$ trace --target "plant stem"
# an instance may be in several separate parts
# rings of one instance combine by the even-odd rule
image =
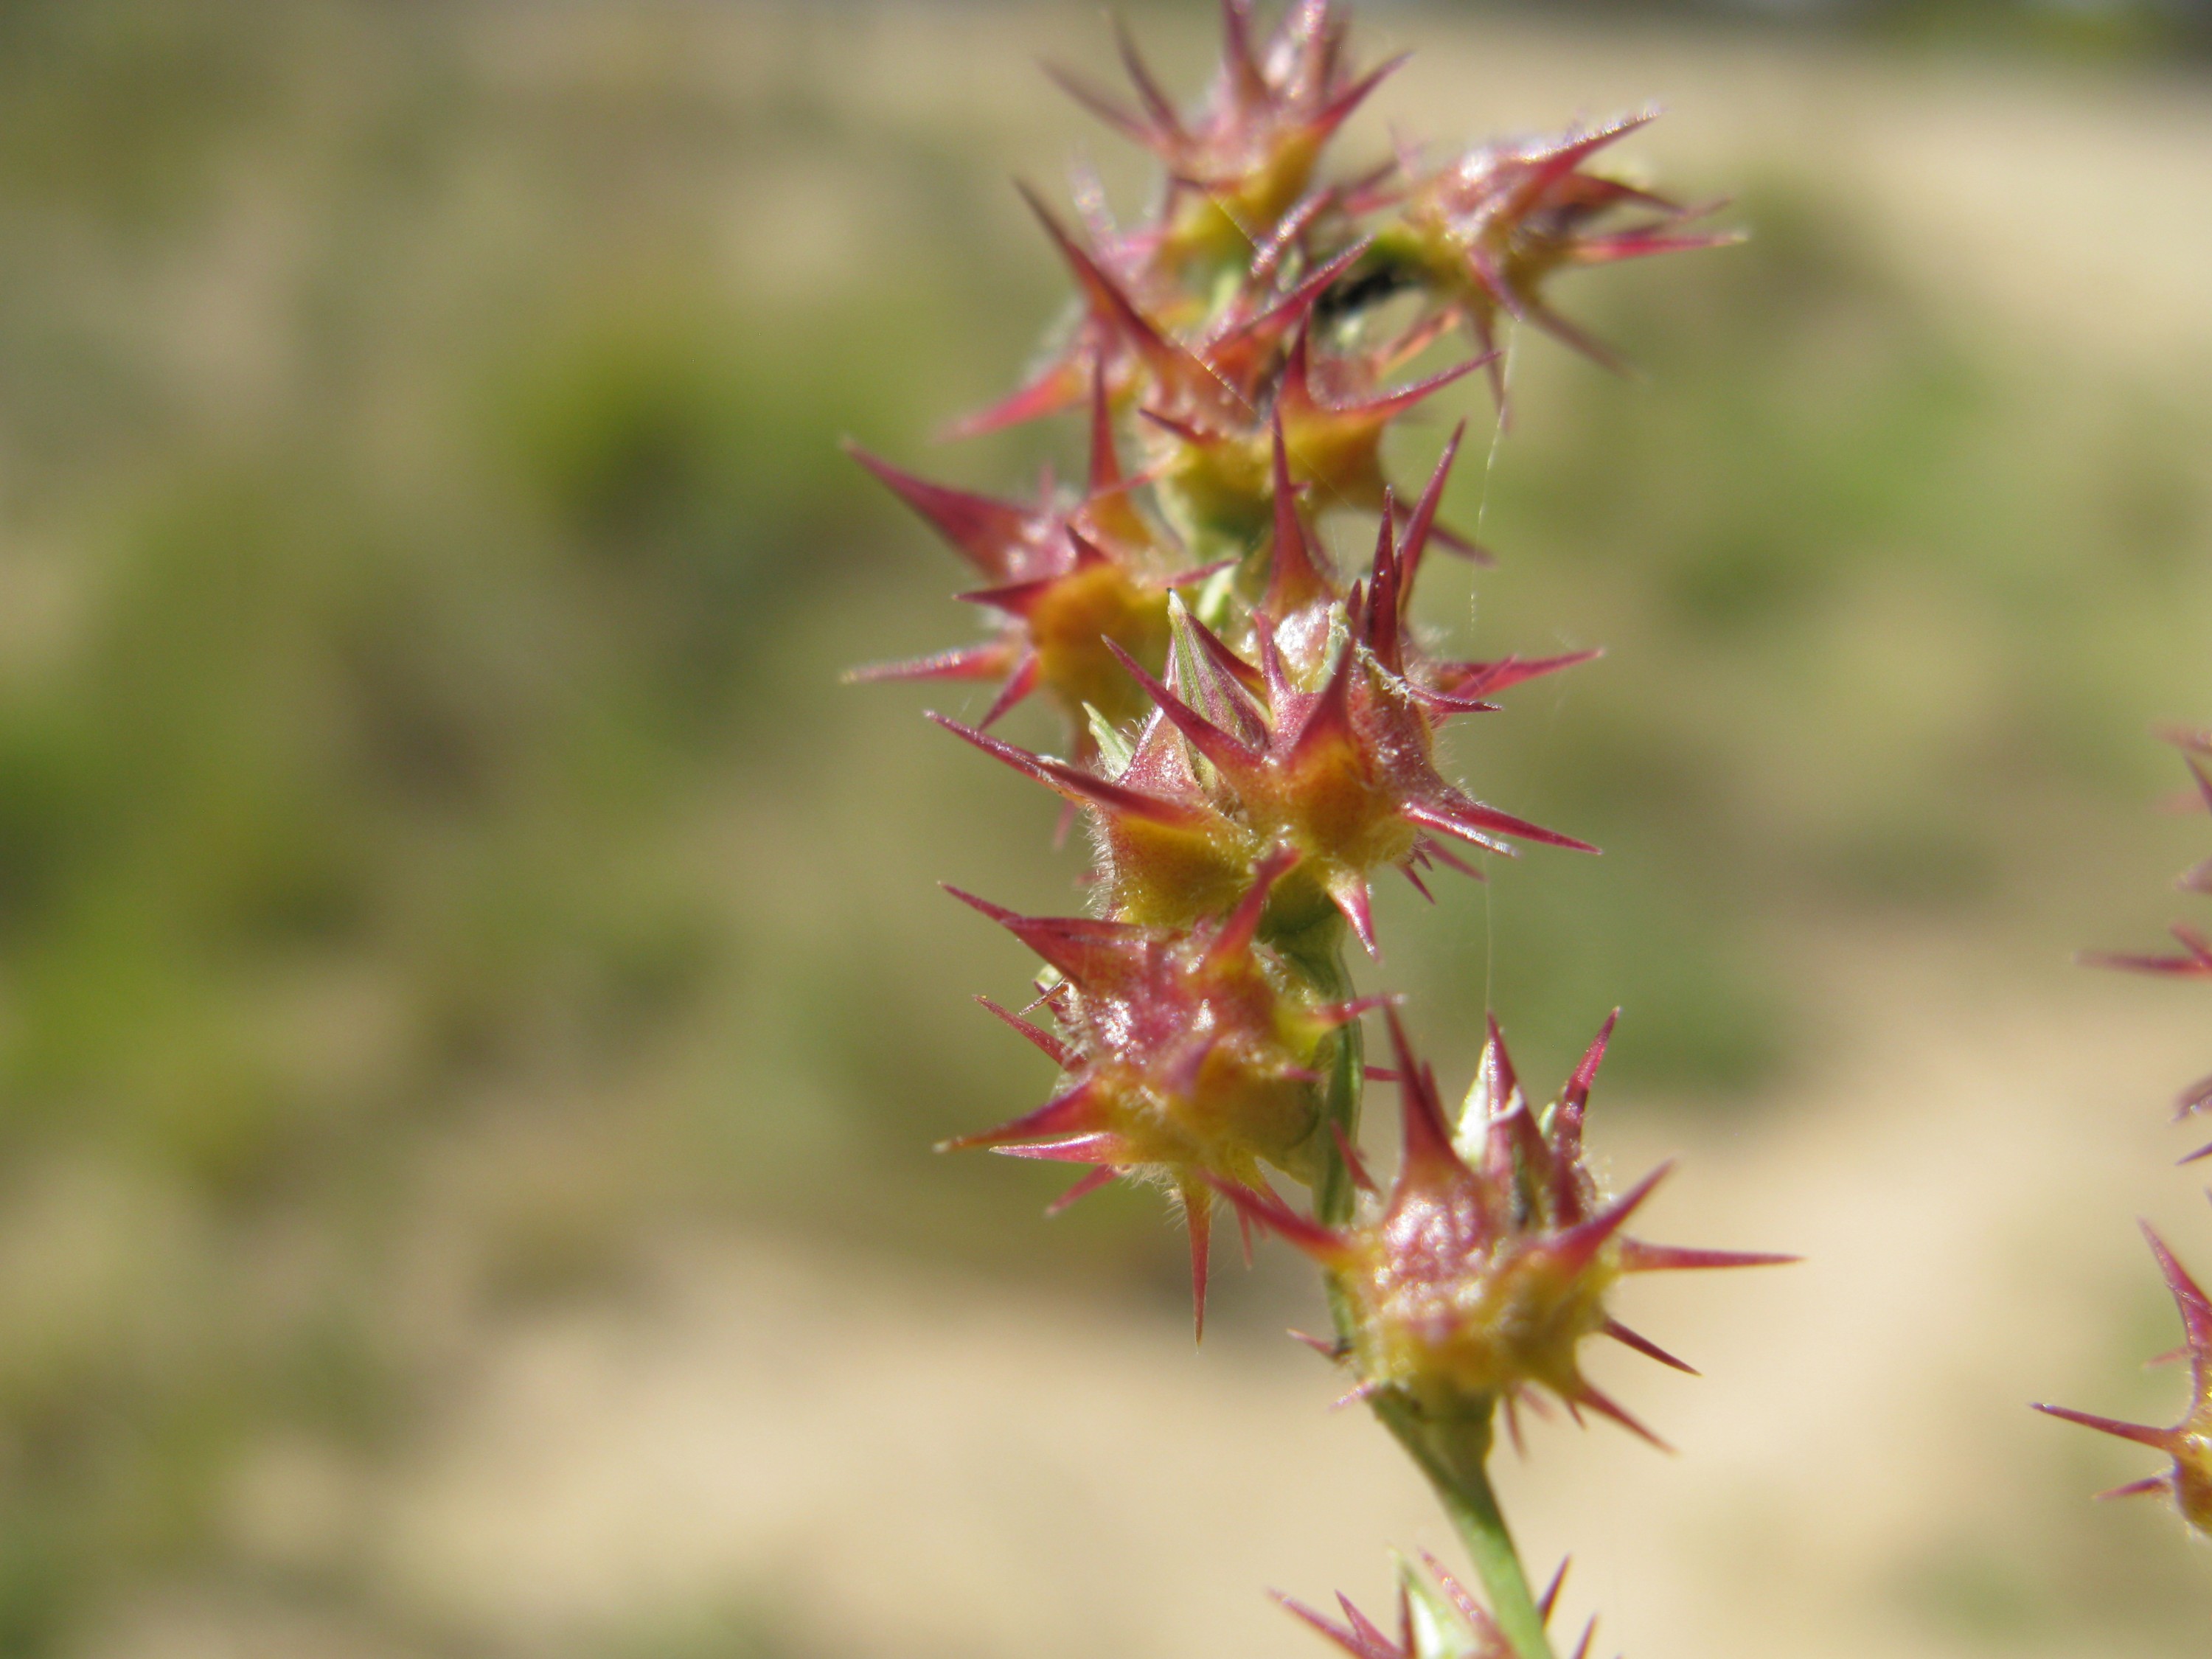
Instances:
[[[1321,1121],[1316,1126],[1322,1172],[1314,1187],[1315,1217],[1325,1225],[1340,1226],[1352,1218],[1356,1197],[1355,1186],[1330,1126],[1340,1130],[1347,1145],[1357,1142],[1364,1076],[1364,1042],[1358,1021],[1342,1026],[1333,1038]],[[1354,994],[1352,980],[1345,961],[1343,922],[1332,909],[1322,921],[1274,940],[1285,960],[1327,1001],[1346,1001]]]
[[[1483,1583],[1492,1615],[1519,1659],[1553,1659],[1544,1617],[1533,1595],[1516,1546],[1486,1472],[1492,1437],[1490,1415],[1432,1423],[1408,1399],[1392,1389],[1375,1395],[1371,1407],[1430,1480],[1460,1536]]]
[[[1492,1613],[1518,1659],[1554,1659],[1539,1608],[1486,1470],[1492,1438],[1491,1406],[1477,1415],[1432,1420],[1396,1389],[1385,1389],[1373,1397],[1371,1407],[1428,1478],[1461,1537],[1486,1590]],[[1316,1217],[1325,1225],[1340,1226],[1352,1216],[1357,1193],[1329,1125],[1340,1126],[1348,1145],[1357,1134],[1364,1075],[1364,1048],[1356,1021],[1340,1031],[1331,1061],[1321,1125],[1322,1174],[1314,1188]],[[1354,994],[1345,957],[1343,925],[1332,913],[1327,920],[1274,940],[1286,962],[1324,998],[1346,1001]],[[1339,1341],[1348,1345],[1354,1335],[1350,1306],[1332,1274],[1324,1281]]]

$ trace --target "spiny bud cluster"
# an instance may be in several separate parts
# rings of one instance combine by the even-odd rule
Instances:
[[[1625,1237],[1622,1227],[1668,1172],[1664,1164],[1620,1197],[1605,1202],[1583,1158],[1582,1132],[1589,1091],[1613,1025],[1609,1018],[1557,1100],[1540,1113],[1530,1109],[1495,1021],[1456,1127],[1443,1109],[1432,1069],[1416,1059],[1394,1010],[1387,1014],[1402,1105],[1403,1159],[1387,1199],[1354,1167],[1369,1202],[1353,1225],[1328,1228],[1248,1190],[1226,1189],[1239,1206],[1328,1269],[1351,1310],[1347,1334],[1322,1351],[1353,1369],[1358,1398],[1395,1390],[1431,1420],[1484,1417],[1502,1401],[1518,1434],[1514,1407],[1540,1388],[1577,1413],[1587,1407],[1656,1443],[1656,1437],[1582,1375],[1577,1354],[1584,1339],[1602,1334],[1674,1369],[1691,1369],[1609,1315],[1606,1293],[1626,1273],[1783,1263],[1791,1256],[1662,1247]]]
[[[1195,107],[1178,109],[1122,35],[1133,104],[1059,75],[1078,99],[1160,160],[1164,175],[1148,213],[1123,225],[1093,181],[1079,184],[1079,230],[1023,191],[1077,290],[1073,317],[1017,392],[955,428],[971,434],[1067,410],[1087,416],[1083,485],[1012,501],[928,482],[860,450],[855,457],[949,542],[984,584],[963,596],[992,618],[983,640],[854,677],[981,682],[997,688],[978,725],[933,714],[946,730],[1050,789],[1090,830],[1096,915],[1033,918],[957,893],[1035,951],[1043,964],[1027,1008],[988,1007],[1051,1059],[1060,1079],[1044,1104],[999,1127],[945,1143],[1084,1167],[1061,1206],[1120,1176],[1165,1187],[1188,1224],[1200,1330],[1215,1200],[1321,1260],[1347,1314],[1336,1346],[1365,1391],[1481,1416],[1538,1391],[1636,1425],[1580,1374],[1578,1344],[1603,1334],[1666,1358],[1605,1311],[1607,1288],[1628,1272],[1781,1260],[1656,1249],[1620,1234],[1650,1182],[1608,1203],[1581,1158],[1581,1115],[1603,1038],[1553,1109],[1531,1113],[1495,1033],[1459,1146],[1393,1012],[1407,1139],[1395,1190],[1355,1216],[1360,1015],[1384,998],[1353,999],[1341,955],[1346,933],[1380,958],[1370,887],[1390,866],[1421,890],[1437,866],[1480,877],[1468,854],[1593,847],[1478,799],[1439,769],[1438,731],[1517,684],[1596,653],[1465,661],[1437,653],[1413,620],[1412,593],[1431,550],[1488,559],[1439,518],[1461,430],[1416,494],[1401,493],[1383,460],[1391,425],[1446,386],[1486,367],[1504,419],[1500,326],[1522,319],[1607,362],[1611,356],[1553,308],[1551,283],[1567,269],[1733,240],[1685,228],[1690,210],[1588,167],[1601,151],[1650,118],[1476,149],[1432,165],[1411,147],[1364,175],[1332,176],[1325,146],[1396,61],[1357,71],[1333,0],[1297,0],[1263,37],[1243,0],[1224,0],[1222,64]],[[1409,1589],[1405,1640],[1395,1649],[1358,1618],[1337,1640],[1364,1655],[1506,1654],[1496,1625],[1441,1576],[1444,1600]],[[1033,694],[1056,709],[1067,733],[1057,756],[1014,745],[988,729]],[[1340,570],[1323,521],[1364,514],[1364,568]],[[1499,1619],[1541,1644],[1525,1583]],[[1312,1190],[1310,1221],[1277,1195],[1277,1178]],[[1464,355],[1421,379],[1401,377],[1456,341]]]
[[[1116,916],[1182,926],[1249,892],[1264,865],[1287,859],[1271,921],[1278,930],[1310,926],[1319,910],[1333,905],[1376,954],[1368,877],[1376,866],[1396,866],[1420,887],[1421,872],[1437,861],[1465,867],[1446,840],[1510,853],[1507,836],[1589,852],[1595,848],[1474,800],[1443,778],[1433,763],[1436,730],[1452,715],[1494,708],[1479,696],[1587,656],[1524,663],[1431,663],[1413,643],[1405,612],[1409,585],[1451,458],[1449,450],[1410,529],[1410,564],[1383,519],[1370,581],[1340,592],[1306,538],[1288,488],[1282,492],[1284,537],[1264,594],[1240,622],[1256,662],[1246,659],[1176,600],[1168,605],[1171,654],[1164,682],[1115,641],[1108,649],[1147,701],[1148,714],[1131,734],[1097,722],[1093,767],[1044,758],[939,716],[947,728],[1050,787],[1092,816],[1107,901]]]
[[[1132,227],[1116,223],[1095,184],[1080,190],[1081,236],[1024,191],[1079,292],[1076,321],[1018,392],[955,427],[969,434],[1089,404],[1091,465],[1079,495],[1047,486],[1033,505],[930,484],[863,453],[860,459],[937,529],[989,584],[967,598],[996,613],[997,632],[981,644],[862,672],[867,677],[988,680],[1002,687],[984,725],[1034,691],[1060,708],[1079,762],[1090,759],[1090,708],[1113,725],[1139,716],[1139,691],[1103,649],[1109,641],[1156,674],[1163,668],[1170,592],[1198,589],[1200,614],[1216,624],[1261,592],[1285,524],[1343,509],[1407,515],[1385,480],[1380,447],[1390,422],[1453,380],[1494,360],[1491,343],[1500,315],[1562,328],[1545,295],[1548,277],[1564,269],[1732,240],[1680,228],[1691,210],[1583,169],[1595,153],[1650,118],[1475,150],[1430,168],[1411,150],[1364,178],[1329,179],[1321,167],[1324,144],[1398,60],[1355,76],[1345,54],[1345,20],[1327,0],[1297,0],[1265,41],[1255,40],[1246,0],[1224,0],[1224,64],[1199,108],[1178,114],[1123,37],[1139,106],[1132,109],[1071,80],[1083,100],[1161,157],[1167,169],[1153,211]],[[1393,374],[1463,325],[1478,354],[1427,378],[1394,386]],[[1422,538],[1471,554],[1471,544],[1431,520]],[[1139,467],[1126,469],[1117,422]]]

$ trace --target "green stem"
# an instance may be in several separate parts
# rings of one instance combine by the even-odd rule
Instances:
[[[1357,1198],[1354,1184],[1331,1127],[1341,1129],[1346,1146],[1356,1142],[1364,1078],[1364,1041],[1358,1021],[1342,1026],[1332,1039],[1322,1116],[1316,1133],[1321,1173],[1314,1187],[1315,1217],[1325,1225],[1338,1226],[1352,1219]],[[1343,950],[1344,924],[1333,909],[1322,921],[1273,940],[1286,963],[1326,1001],[1350,1000],[1354,991]]]
[[[1543,1615],[1533,1595],[1516,1547],[1486,1472],[1492,1437],[1491,1415],[1437,1422],[1426,1419],[1407,1396],[1388,1389],[1374,1398],[1373,1409],[1428,1478],[1462,1541],[1484,1585],[1491,1612],[1518,1659],[1553,1659]]]
[[[1492,1439],[1492,1407],[1486,1401],[1479,1413],[1433,1420],[1394,1389],[1373,1396],[1372,1409],[1427,1477],[1459,1534],[1486,1590],[1492,1613],[1517,1659],[1554,1659],[1544,1623],[1486,1468]],[[1328,1125],[1340,1125],[1348,1142],[1356,1136],[1364,1074],[1363,1048],[1357,1023],[1345,1028],[1332,1055],[1322,1123],[1322,1175],[1315,1188],[1316,1218],[1328,1226],[1350,1220],[1356,1201],[1354,1185]],[[1325,999],[1346,1001],[1354,994],[1345,957],[1343,925],[1332,915],[1326,922],[1279,937],[1275,943],[1291,965]],[[1333,1274],[1325,1282],[1340,1343],[1349,1345],[1354,1334],[1352,1309]]]

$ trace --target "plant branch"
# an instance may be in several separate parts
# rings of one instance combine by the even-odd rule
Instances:
[[[1372,1408],[1431,1482],[1484,1584],[1493,1616],[1518,1659],[1554,1659],[1544,1621],[1486,1472],[1494,1407],[1486,1403],[1480,1414],[1431,1420],[1404,1394],[1388,1389],[1373,1396]],[[1356,1021],[1338,1034],[1321,1121],[1322,1173],[1315,1188],[1315,1215],[1326,1225],[1340,1225],[1351,1218],[1356,1200],[1353,1182],[1328,1126],[1340,1126],[1348,1143],[1357,1132],[1364,1075],[1364,1048]],[[1353,994],[1341,921],[1332,915],[1328,921],[1276,939],[1285,959],[1322,995],[1332,1000],[1348,1000]],[[1339,1341],[1349,1345],[1354,1334],[1349,1304],[1332,1275],[1324,1281]]]
[[[1490,1407],[1480,1416],[1431,1421],[1406,1395],[1386,1389],[1373,1397],[1372,1409],[1429,1479],[1483,1583],[1492,1613],[1518,1659],[1554,1659],[1543,1613],[1535,1601],[1513,1539],[1487,1477],[1486,1462],[1492,1438]]]
[[[1357,1195],[1352,1178],[1332,1129],[1340,1131],[1347,1146],[1357,1142],[1364,1076],[1364,1042],[1359,1024],[1356,1019],[1340,1028],[1329,1039],[1324,1098],[1315,1131],[1320,1171],[1313,1187],[1315,1217],[1325,1225],[1336,1227],[1352,1219]],[[1298,930],[1278,935],[1273,942],[1286,963],[1325,1001],[1347,1001],[1355,994],[1344,951],[1346,929],[1341,918],[1332,908],[1322,919]]]

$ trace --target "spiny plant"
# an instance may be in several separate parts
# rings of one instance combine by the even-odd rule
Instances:
[[[2166,1358],[2187,1358],[2191,1370],[2190,1404],[2181,1421],[2169,1429],[2134,1424],[2039,1402],[2039,1411],[2160,1450],[2173,1460],[2171,1470],[2100,1493],[2105,1498],[2163,1492],[2172,1497],[2184,1519],[2197,1532],[2212,1538],[2212,1303],[2156,1232],[2145,1224],[2143,1230],[2176,1304],[2184,1327],[2185,1346]],[[2182,948],[2175,954],[2087,952],[2081,959],[2088,965],[2178,977],[2212,978],[2212,940],[2188,923],[2176,923],[2170,931]],[[2166,735],[2180,750],[2196,789],[2192,803],[2212,811],[2212,732],[2174,731]],[[2212,1111],[2212,1076],[2189,1085],[2174,1101],[2177,1121]],[[2184,891],[2212,895],[2212,858],[2183,872],[2175,884]],[[2184,1165],[2212,1156],[2212,1145],[2184,1157]]]
[[[1263,36],[1246,0],[1224,0],[1222,62],[1201,99],[1179,107],[1120,33],[1133,102],[1055,70],[1078,100],[1159,160],[1163,177],[1146,213],[1124,225],[1093,179],[1078,180],[1079,232],[1023,190],[1076,291],[1073,307],[1017,392],[954,427],[970,435],[1066,410],[1087,422],[1087,471],[1079,488],[1006,501],[928,482],[860,449],[855,458],[929,523],[985,582],[964,597],[992,618],[981,641],[854,676],[979,683],[996,688],[979,726],[933,714],[945,729],[1049,789],[1090,831],[1091,915],[1035,918],[955,892],[1042,958],[1030,1006],[984,1005],[1051,1060],[1060,1080],[1042,1105],[950,1143],[1081,1169],[1057,1209],[1120,1177],[1163,1187],[1188,1229],[1195,1322],[1202,1335],[1213,1217],[1284,1238],[1321,1267],[1335,1330],[1313,1340],[1430,1479],[1470,1553],[1486,1607],[1440,1568],[1406,1575],[1395,1641],[1346,1604],[1344,1626],[1292,1607],[1340,1647],[1370,1659],[1551,1659],[1552,1591],[1533,1595],[1486,1474],[1498,1420],[1519,1440],[1519,1409],[1590,1411],[1650,1433],[1583,1372],[1583,1343],[1604,1336],[1672,1366],[1682,1364],[1612,1315],[1611,1290],[1627,1273],[1780,1262],[1787,1257],[1650,1245],[1623,1231],[1663,1170],[1609,1198],[1583,1158],[1584,1114],[1613,1019],[1550,1105],[1531,1103],[1493,1021],[1474,1087],[1454,1112],[1406,1032],[1393,997],[1353,994],[1349,945],[1380,959],[1370,883],[1394,866],[1421,892],[1439,866],[1481,878],[1482,855],[1595,848],[1480,799],[1443,774],[1437,733],[1517,685],[1595,654],[1459,659],[1413,620],[1413,592],[1431,554],[1490,558],[1439,514],[1464,428],[1454,430],[1421,488],[1406,490],[1385,456],[1393,425],[1455,380],[1484,371],[1504,425],[1503,335],[1523,322],[1609,364],[1613,355],[1553,307],[1553,284],[1571,269],[1728,242],[1695,209],[1593,169],[1601,152],[1652,118],[1648,112],[1549,137],[1494,142],[1432,161],[1409,144],[1369,172],[1338,176],[1324,164],[1330,138],[1401,60],[1357,70],[1334,0],[1297,0]],[[1356,1152],[1363,1084],[1397,1085],[1404,1150],[1387,1194]],[[1031,696],[1056,709],[1066,734],[1060,756],[1017,747],[988,729]],[[1324,532],[1333,520],[1372,552],[1347,576]],[[1365,1065],[1361,1021],[1382,1010],[1392,1063]],[[1440,354],[1457,359],[1419,379],[1400,377]]]

